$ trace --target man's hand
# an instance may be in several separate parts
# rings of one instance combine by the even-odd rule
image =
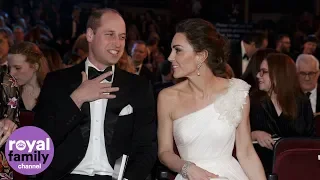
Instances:
[[[105,78],[113,74],[111,73],[113,72],[108,72],[101,75],[92,80],[88,80],[85,72],[82,72],[82,82],[81,84],[71,95],[72,100],[77,104],[78,108],[80,108],[84,102],[88,102],[93,101],[99,99],[112,99],[116,97],[115,95],[109,93],[115,92],[120,90],[118,87],[112,87],[112,83],[101,83]]]
[[[11,120],[7,118],[3,118],[5,119],[0,120],[0,147],[2,147],[5,143],[14,130],[18,129],[17,128],[17,125]]]

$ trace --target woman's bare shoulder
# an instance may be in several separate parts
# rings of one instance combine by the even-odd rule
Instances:
[[[159,94],[158,100],[163,100],[172,102],[177,100],[179,96],[183,91],[185,86],[185,82],[181,82],[181,83],[176,84],[170,87],[163,89]]]

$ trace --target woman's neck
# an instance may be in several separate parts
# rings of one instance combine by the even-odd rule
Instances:
[[[194,75],[190,77],[188,77],[188,84],[192,92],[193,91],[195,93],[197,94],[195,95],[201,99],[208,98],[210,98],[212,95],[212,91],[215,84],[219,81],[218,77],[216,77],[208,68],[207,72],[200,72],[200,76],[196,75]]]
[[[36,75],[34,75],[30,81],[24,85],[22,87],[23,91],[26,90],[35,90],[40,89],[40,86],[37,80]]]
[[[277,94],[274,92],[270,92],[269,95],[270,99],[274,102],[278,102],[277,98]]]

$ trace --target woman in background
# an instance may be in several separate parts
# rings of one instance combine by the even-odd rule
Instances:
[[[41,88],[44,79],[49,70],[47,62],[41,51],[39,50],[38,46],[30,42],[25,42],[18,44],[14,45],[10,48],[8,56],[8,63],[10,70],[10,74],[17,79],[17,83],[20,89],[21,99],[19,103],[20,109],[32,111],[35,106],[37,102],[37,99],[40,93]]]
[[[19,98],[19,94],[16,80],[11,76],[4,71],[0,71],[0,83],[1,81],[0,88],[0,133],[1,131],[0,138],[0,179],[13,180],[13,171],[9,166],[4,153],[4,145],[8,138],[14,130],[18,127],[19,123],[19,108],[18,104]],[[4,130],[4,126],[9,127],[8,130]]]
[[[296,66],[293,60],[287,55],[279,53],[271,53],[261,63],[259,72],[257,74],[259,90],[263,91],[265,93],[255,93],[251,94],[250,119],[252,132],[251,133],[252,140],[258,142],[259,146],[255,147],[267,173],[271,173],[273,154],[273,146],[275,143],[274,137],[299,137],[304,136],[309,137],[315,134],[313,115],[309,99],[303,94],[300,88],[296,71]]]

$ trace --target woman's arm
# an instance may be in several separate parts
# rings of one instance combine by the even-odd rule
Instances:
[[[159,93],[157,110],[158,112],[158,154],[160,162],[162,163],[170,169],[175,172],[180,172],[182,168],[185,163],[185,161],[181,160],[179,156],[174,153],[173,146],[174,142],[173,141],[173,122],[171,118],[170,117],[170,110],[173,103],[169,103],[173,101],[172,100],[167,94],[168,90],[164,90]]]
[[[16,80],[11,76],[8,74],[6,73],[2,76],[3,78],[1,82],[2,90],[1,94],[4,102],[2,102],[5,110],[3,117],[12,120],[15,124],[19,125],[19,109],[18,104],[20,97],[18,89]]]
[[[188,163],[180,158],[178,155],[176,155],[173,149],[173,121],[170,115],[171,111],[169,110],[175,109],[175,103],[173,103],[175,96],[174,92],[172,96],[170,90],[166,89],[159,93],[158,100],[158,154],[160,162],[173,171],[182,174],[186,178],[190,180],[217,178],[218,176],[201,168],[197,166],[191,162]]]
[[[236,133],[236,141],[237,157],[243,169],[249,178],[251,180],[266,180],[265,174],[261,162],[256,153],[252,144],[251,138],[250,133],[251,135],[249,117],[250,104],[249,97],[247,97],[246,100],[246,104],[244,105],[242,118],[241,122],[238,127]]]

